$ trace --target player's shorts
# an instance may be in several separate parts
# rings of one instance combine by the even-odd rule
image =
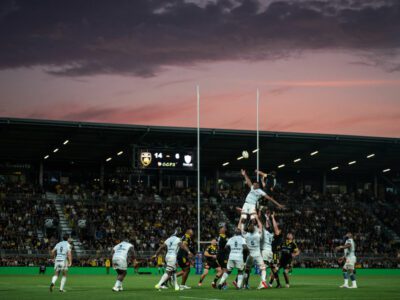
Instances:
[[[165,264],[167,269],[172,270],[176,270],[177,257],[175,256],[166,256],[165,259]]]
[[[244,203],[243,207],[242,208],[242,212],[240,213],[245,214],[255,214],[256,212],[256,205],[254,204]]]
[[[272,252],[273,253],[272,256],[273,254],[272,259],[272,264],[277,265],[278,265],[280,259],[279,254],[280,253],[276,253]]]
[[[262,257],[261,254],[259,255],[254,255],[256,256],[249,255],[246,260],[246,267],[247,269],[251,269],[254,265],[255,264],[258,268],[263,269],[265,269],[265,265]]]
[[[115,257],[117,258],[113,258],[112,261],[113,268],[116,270],[120,270],[124,271],[127,270],[127,260],[123,258]]]
[[[57,261],[56,259],[54,266],[54,270],[57,271],[68,271],[68,264],[67,260]]]
[[[347,270],[352,269],[350,270],[354,270],[356,261],[356,256],[352,256],[354,257],[350,257],[346,258],[345,265],[344,263],[343,269]]]
[[[227,260],[225,256],[226,255],[218,255],[217,257],[217,261],[220,267],[222,268],[226,268],[227,266]]]
[[[290,256],[283,256],[280,258],[279,265],[282,268],[290,268],[291,266],[292,261],[292,257]]]
[[[206,260],[204,267],[206,269],[215,269],[220,267],[216,259],[211,259],[213,260]]]
[[[262,251],[262,257],[264,261],[264,262],[271,263],[273,262],[273,254],[272,249],[265,249],[263,250]]]
[[[182,256],[177,258],[178,264],[180,268],[185,269],[190,267],[190,259],[189,261],[188,257]]]
[[[242,260],[228,260],[227,266],[227,270],[230,271],[235,268],[236,268],[240,271],[243,271],[244,269],[245,264],[244,263]]]

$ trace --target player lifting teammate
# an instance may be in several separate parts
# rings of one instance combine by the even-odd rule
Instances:
[[[248,252],[248,248],[245,240],[242,236],[241,230],[237,228],[233,237],[229,239],[225,247],[229,252],[229,256],[227,265],[227,269],[222,276],[218,286],[219,289],[222,289],[229,275],[235,267],[238,271],[238,284],[239,288],[242,285],[243,277],[244,264],[243,255]]]
[[[68,241],[69,237],[68,235],[63,235],[63,241],[56,244],[56,245],[51,252],[52,259],[55,257],[54,269],[55,271],[54,277],[53,275],[50,286],[50,292],[52,292],[56,282],[61,272],[62,272],[63,276],[62,277],[59,292],[65,292],[64,287],[67,279],[67,275],[68,269],[72,264],[72,259],[71,246]]]

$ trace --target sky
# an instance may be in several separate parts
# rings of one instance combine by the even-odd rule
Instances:
[[[200,86],[201,114],[201,126],[211,128],[256,129],[256,89],[260,91],[260,130],[400,137],[400,0],[180,0],[170,1],[148,0],[119,0],[115,1],[93,0],[1,0],[0,5],[0,117],[9,117],[189,127],[196,127],[196,85]]]

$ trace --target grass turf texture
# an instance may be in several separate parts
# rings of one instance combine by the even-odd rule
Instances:
[[[252,275],[250,283],[252,290],[235,290],[230,282],[234,279],[233,275],[228,278],[229,288],[221,291],[212,289],[210,285],[213,275],[209,275],[205,280],[202,287],[197,286],[199,276],[191,275],[187,283],[192,289],[177,292],[171,289],[158,291],[154,288],[160,277],[153,275],[128,275],[124,283],[124,291],[116,293],[111,291],[116,278],[112,275],[69,275],[66,286],[67,293],[60,293],[58,289],[60,282],[59,278],[53,293],[49,293],[49,285],[51,277],[50,272],[45,275],[0,275],[0,299],[8,300],[19,299],[79,299],[87,300],[94,299],[98,300],[105,299],[173,299],[190,300],[243,299],[247,300],[264,298],[269,299],[294,299],[298,300],[307,299],[313,300],[322,299],[330,300],[339,299],[400,299],[400,275],[367,275],[358,277],[359,289],[340,289],[339,285],[343,283],[339,269],[337,276],[329,275],[291,275],[291,288],[259,290],[254,289],[258,286],[258,276]],[[284,282],[283,275],[280,281]]]

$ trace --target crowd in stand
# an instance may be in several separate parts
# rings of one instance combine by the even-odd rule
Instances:
[[[53,202],[42,197],[42,194],[38,193],[36,189],[25,187],[19,187],[5,188],[3,185],[0,197],[0,249],[23,250],[32,252],[38,250],[48,249],[58,237],[58,215],[55,209]],[[15,198],[13,197],[9,198],[9,195],[19,195]]]
[[[99,251],[97,256],[81,258],[76,265],[103,265],[104,253],[109,253],[116,242],[124,238],[129,238],[139,252],[153,253],[162,241],[170,235],[178,228],[182,231],[190,227],[197,227],[197,208],[193,203],[197,195],[193,189],[179,189],[158,191],[154,188],[119,186],[115,189],[103,189],[95,185],[59,185],[54,188],[63,201],[64,213],[73,231],[73,236],[80,240],[84,249]],[[366,202],[366,195],[357,194],[323,195],[315,191],[293,190],[276,193],[275,197],[287,206],[287,210],[275,210],[279,224],[284,232],[292,231],[304,257],[295,264],[299,267],[337,267],[336,255],[334,248],[343,242],[343,236],[348,230],[353,233],[357,247],[357,254],[360,258],[377,255],[386,259],[360,261],[362,267],[397,266],[399,259],[399,248],[382,228],[381,224],[373,220],[360,202]],[[41,190],[31,185],[16,185],[10,186],[0,185],[0,249],[13,250],[26,250],[34,253],[35,250],[49,250],[58,240],[58,215],[53,202],[46,199]],[[214,195],[202,194],[201,226],[202,230],[201,238],[204,242],[216,236],[219,223],[229,221],[233,224],[237,223],[239,214],[236,208],[242,205],[246,189],[225,189]],[[397,217],[400,213],[398,198],[394,197],[389,204],[387,201],[372,201],[371,211],[383,224],[400,234],[400,224]],[[41,259],[2,257],[1,265],[27,265],[39,263]],[[151,265],[153,261],[143,260],[144,265]],[[39,236],[39,232],[43,232],[43,237]],[[312,259],[315,254],[319,258]]]

